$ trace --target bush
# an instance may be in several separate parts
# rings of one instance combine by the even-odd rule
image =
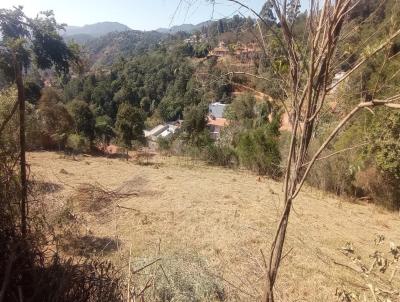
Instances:
[[[74,100],[68,104],[68,110],[73,120],[75,127],[75,132],[85,136],[91,141],[92,141],[94,137],[95,125],[95,120],[94,116],[87,103],[83,101],[78,100]]]
[[[353,184],[355,174],[358,168],[353,165],[352,157],[348,154],[340,154],[335,157],[330,158],[325,160],[317,161],[312,168],[306,181],[311,185],[325,191],[333,193],[340,196],[343,195],[348,195],[357,196],[358,194],[357,188]]]
[[[209,144],[205,149],[204,153],[204,157],[207,162],[208,163],[212,165],[217,165],[222,166],[233,167],[237,165],[238,161],[237,156],[234,149],[229,146],[214,144]]]
[[[353,183],[357,172],[361,170],[364,164],[361,155],[362,148],[355,148],[333,156],[323,160],[316,161],[307,179],[308,183],[320,189],[339,195],[359,196],[361,193],[357,187]],[[347,128],[319,157],[323,157],[334,153],[338,151],[353,147],[364,142],[364,137],[363,128],[359,123],[355,123],[347,127]],[[313,155],[325,139],[326,135],[331,132],[333,126],[329,125],[321,128],[322,134],[320,140],[313,140],[310,147],[309,156]]]
[[[363,193],[371,197],[378,202],[387,208],[391,209],[396,210],[400,209],[400,188],[397,180],[390,177],[391,176],[380,171],[375,167],[372,166],[358,172],[355,177],[354,184],[356,187],[361,189]]]
[[[275,178],[280,176],[281,172],[280,163],[281,160],[278,142],[278,133],[273,124],[245,131],[239,136],[239,140],[236,149],[241,165],[262,175],[268,175]]]
[[[160,137],[157,139],[158,149],[161,151],[167,151],[171,149],[172,141],[171,139],[162,137]]]
[[[72,134],[68,136],[66,144],[67,150],[72,152],[73,154],[77,154],[86,152],[90,151],[90,144],[89,140],[85,137],[78,134]]]
[[[400,205],[400,190],[398,183],[400,178],[399,149],[398,145],[400,124],[400,114],[378,111],[376,116],[365,114],[362,119],[350,125],[321,156],[322,157],[342,150],[346,151],[315,163],[307,179],[308,183],[320,189],[339,195],[345,195],[353,197],[370,197],[376,202],[390,209],[398,209]],[[313,142],[310,151],[312,155],[322,142]],[[328,125],[320,129],[325,133],[329,133],[332,126]],[[362,148],[352,148],[358,145],[362,145],[368,139],[370,143]]]

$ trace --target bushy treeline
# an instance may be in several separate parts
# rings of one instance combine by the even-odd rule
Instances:
[[[164,122],[182,119],[184,110],[205,101],[210,94],[219,94],[218,87],[204,88],[195,80],[194,75],[195,70],[189,59],[194,53],[187,53],[188,44],[176,43],[167,48],[161,48],[146,54],[126,59],[121,59],[107,71],[69,77],[61,77],[54,87],[45,87],[39,76],[32,73],[28,76],[25,85],[25,93],[29,110],[28,115],[30,120],[27,124],[30,129],[36,129],[31,134],[27,135],[30,149],[43,148],[85,152],[101,144],[106,145],[112,142],[130,148],[135,142],[144,143],[143,134],[146,119],[149,127]]]

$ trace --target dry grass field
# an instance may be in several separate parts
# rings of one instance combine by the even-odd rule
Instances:
[[[165,158],[157,157],[148,165],[140,165],[131,161],[98,157],[81,157],[76,161],[51,152],[37,152],[29,154],[31,176],[38,182],[46,183],[46,202],[50,217],[64,208],[68,199],[73,211],[82,224],[81,235],[71,239],[70,253],[83,253],[88,252],[111,259],[125,270],[131,250],[132,268],[137,269],[157,259],[155,264],[138,272],[132,285],[139,288],[147,278],[157,275],[157,294],[160,300],[170,301],[168,297],[173,297],[172,301],[256,301],[262,289],[263,259],[261,250],[267,255],[280,207],[281,184],[244,171],[217,168],[175,157]],[[278,301],[339,301],[375,301],[370,286],[377,298],[386,296],[384,291],[400,290],[400,271],[393,275],[394,264],[381,272],[376,268],[370,269],[374,260],[369,256],[379,250],[390,260],[390,241],[400,246],[400,216],[372,205],[344,201],[306,187],[295,203],[286,244],[285,255],[276,288]],[[108,204],[89,210],[79,201],[82,184],[100,186],[105,190],[116,190],[121,196],[117,199],[110,198]],[[378,235],[382,235],[380,242],[375,241]]]

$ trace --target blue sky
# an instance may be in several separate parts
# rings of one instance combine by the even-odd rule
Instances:
[[[123,23],[136,30],[152,30],[161,27],[168,27],[185,23],[191,23],[195,24],[213,18],[218,19],[236,14],[239,6],[224,0],[218,0],[213,12],[212,6],[205,0],[1,0],[0,8],[9,8],[15,5],[23,5],[25,13],[29,16],[34,17],[38,11],[53,9],[55,13],[57,22],[80,26],[103,21],[113,21]],[[244,0],[245,3],[257,11],[259,11],[265,0]],[[248,15],[245,9],[240,9],[241,13]]]

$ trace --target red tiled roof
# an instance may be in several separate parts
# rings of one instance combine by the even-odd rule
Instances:
[[[214,119],[208,118],[208,125],[217,126],[223,127],[229,125],[229,121],[227,119],[223,118],[216,118]]]

